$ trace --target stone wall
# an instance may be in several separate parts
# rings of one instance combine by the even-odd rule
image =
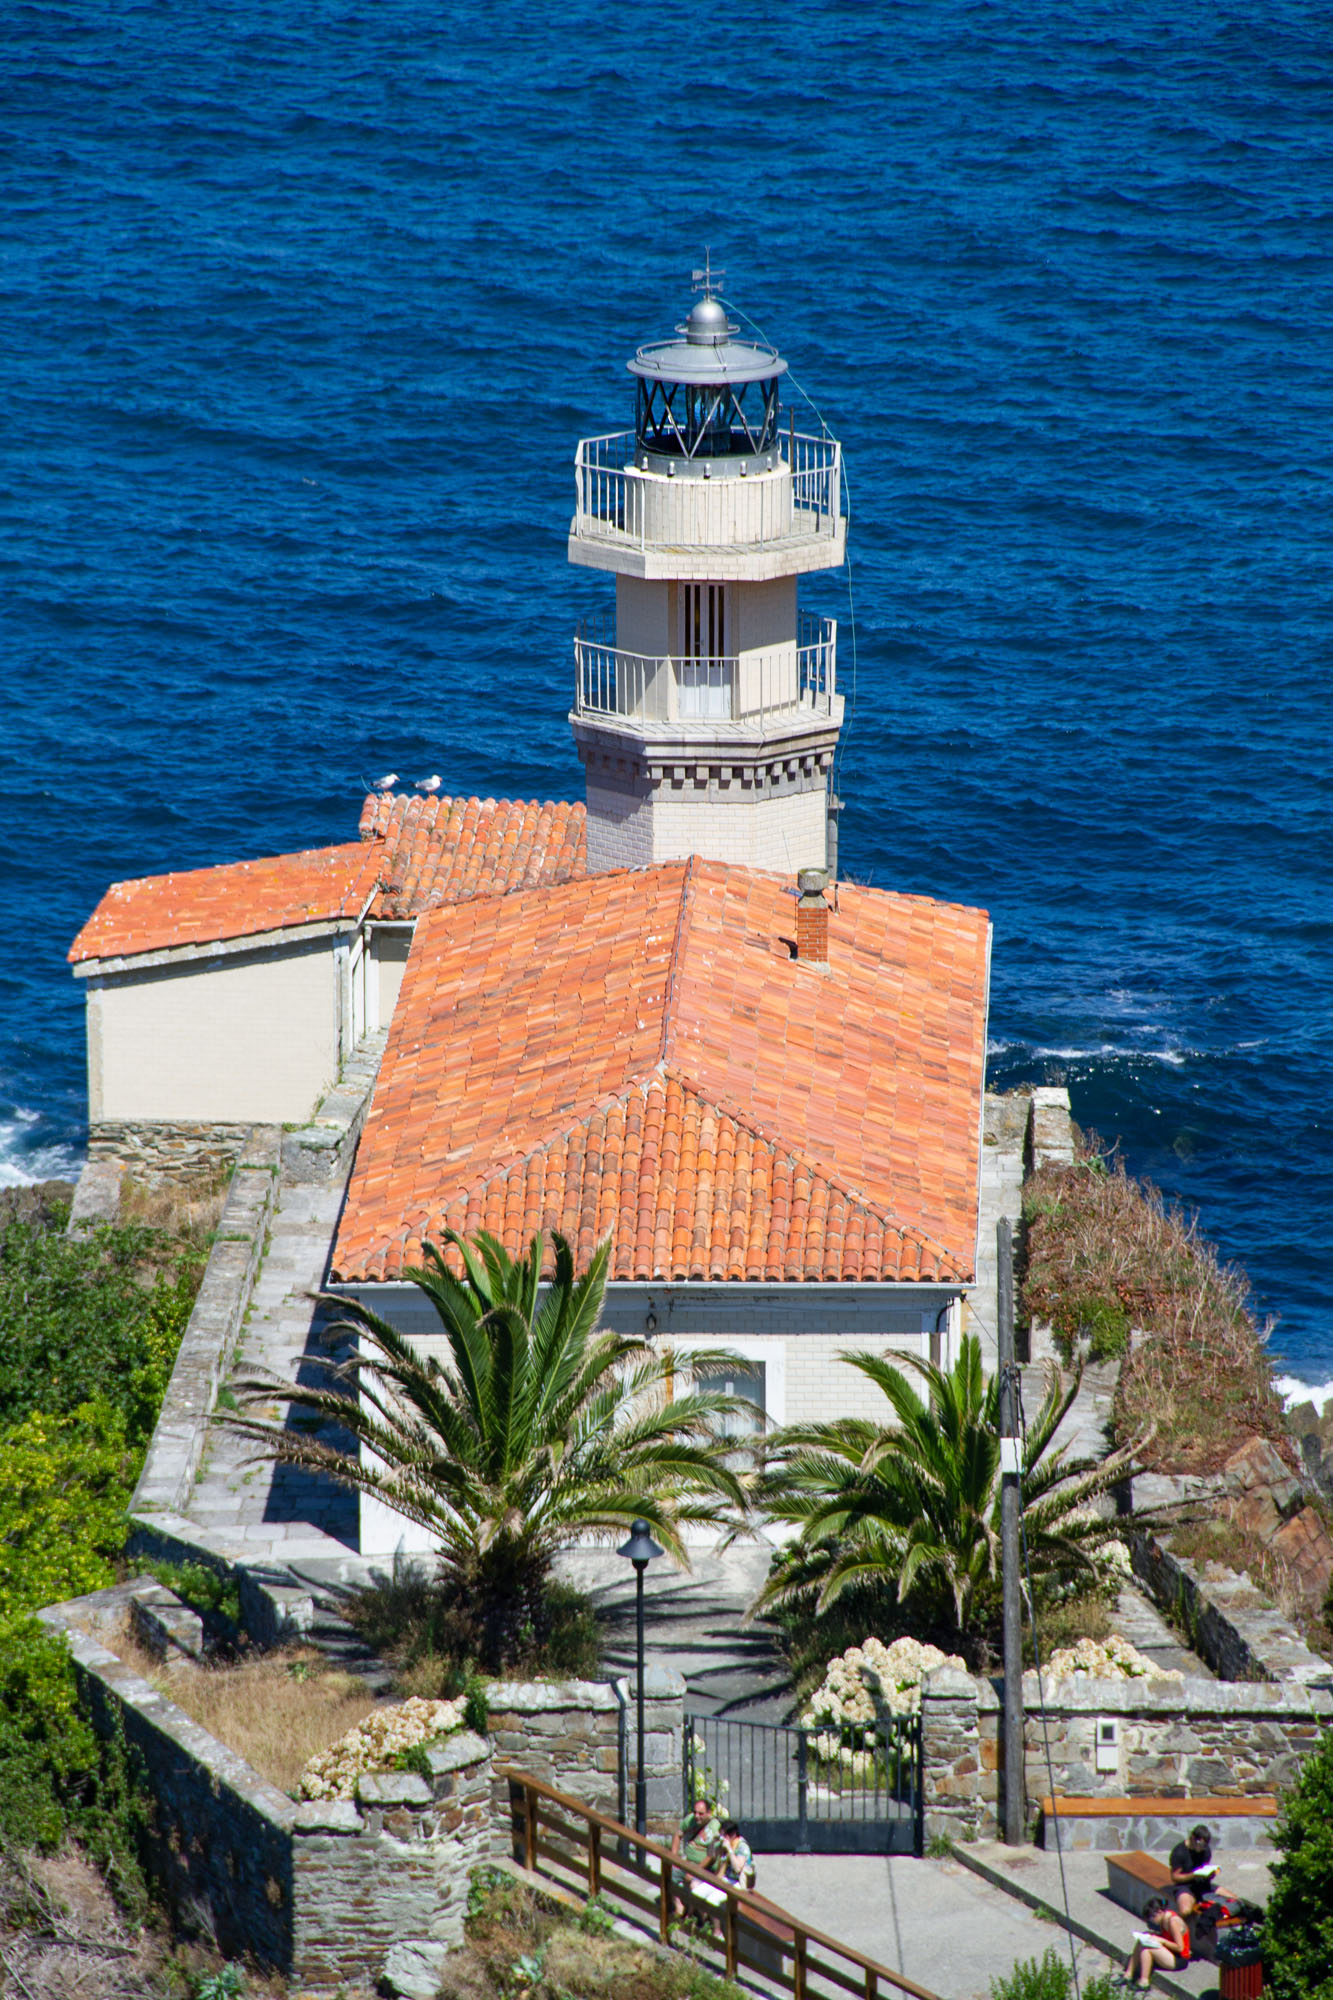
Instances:
[[[1333,1723],[1333,1690],[1299,1683],[1218,1683],[1195,1677],[1180,1682],[1067,1680],[1045,1685],[1045,1708],[1041,1709],[1037,1676],[1024,1676],[1026,1819],[1034,1822],[1041,1798],[1053,1792],[1076,1797],[1179,1798],[1186,1813],[1190,1799],[1212,1796],[1247,1799],[1289,1788],[1303,1759]],[[926,1832],[970,1839],[996,1837],[1001,1826],[1004,1779],[1000,1699],[991,1684],[943,1667],[927,1678],[921,1703]],[[1114,1718],[1119,1739],[1114,1769],[1096,1770],[1096,1724]],[[1124,1828],[1115,1827],[1112,1845],[1123,1845]],[[1242,1836],[1233,1829],[1226,1838],[1235,1846]]]
[[[162,1182],[186,1183],[215,1181],[234,1164],[254,1128],[248,1123],[101,1120],[89,1125],[88,1160],[119,1163],[142,1183],[153,1185]]]
[[[632,1823],[636,1716],[636,1683],[632,1680],[612,1685],[604,1682],[490,1683],[490,1737],[497,1762],[510,1764],[624,1823]],[[649,1832],[668,1833],[674,1829],[682,1812],[684,1679],[672,1670],[648,1667],[645,1673],[645,1765]],[[514,1853],[508,1782],[493,1781],[493,1837],[496,1853]]]
[[[1193,1564],[1173,1552],[1165,1541],[1148,1532],[1127,1535],[1133,1568],[1159,1606],[1188,1633],[1192,1647],[1223,1682],[1266,1681],[1308,1686],[1333,1685],[1333,1666],[1305,1646],[1289,1622],[1265,1600],[1246,1577],[1212,1569],[1206,1576]]]
[[[298,1803],[279,1791],[123,1663],[96,1634],[112,1639],[138,1599],[165,1594],[143,1579],[45,1610],[40,1616],[69,1640],[76,1674],[100,1735],[121,1740],[154,1801],[147,1863],[185,1928],[210,1935],[227,1956],[251,1955],[260,1965],[320,1987],[390,1975],[398,1991],[434,1994],[441,1958],[462,1941],[469,1874],[487,1855],[513,1853],[515,1822],[508,1781],[494,1778],[491,1760],[509,1762],[613,1817],[622,1817],[626,1778],[620,1764],[622,1710],[633,1716],[633,1687],[588,1682],[491,1684],[490,1742],[465,1730],[428,1752],[429,1775],[389,1772],[364,1775],[354,1801]],[[653,1668],[645,1680],[650,1831],[668,1832],[680,1814],[684,1681],[674,1672]]]
[[[921,1714],[925,1840],[941,1835],[968,1840],[996,1837],[1001,1819],[999,1701],[989,1683],[976,1680],[956,1668],[939,1667],[923,1683]]]

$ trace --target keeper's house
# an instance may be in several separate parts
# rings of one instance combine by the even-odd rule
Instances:
[[[113,886],[70,953],[87,986],[91,1150],[158,1165],[232,1151],[251,1122],[306,1121],[350,1054],[383,1027],[388,1037],[331,1257],[329,1279],[426,1339],[430,1330],[404,1272],[440,1230],[489,1228],[517,1253],[537,1229],[561,1229],[582,1261],[611,1236],[610,1319],[687,1349],[723,1343],[739,1356],[735,1383],[765,1424],[856,1409],[865,1385],[836,1356],[845,1347],[947,1355],[976,1266],[990,928],[983,911],[838,883],[829,776],[842,720],[834,623],[801,615],[798,577],[843,561],[840,446],[829,435],[804,436],[779,404],[785,364],[774,351],[741,340],[707,289],[673,340],[638,350],[635,429],[578,446],[570,559],[615,577],[614,615],[589,618],[576,642],[572,732],[586,775],[586,805],[377,796],[366,801],[356,843]],[[391,1549],[402,1525],[364,1509],[366,1551]]]

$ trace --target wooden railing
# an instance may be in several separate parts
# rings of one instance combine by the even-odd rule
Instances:
[[[580,1801],[508,1765],[496,1765],[495,1776],[508,1782],[514,1811],[515,1857],[532,1873],[542,1872],[542,1862],[553,1864],[553,1880],[624,1907],[634,1922],[656,1928],[663,1945],[670,1942],[674,1900],[684,1882],[697,1882],[721,1925],[720,1953],[727,1977],[736,1978],[744,1971],[757,1975],[766,1988],[793,1995],[793,2000],[841,2000],[847,1993],[861,2000],[878,2000],[881,1992],[911,1995],[914,2000],[939,2000],[937,1995],[861,1952],[824,1934],[768,1899],[726,1883],[709,1870],[671,1854],[667,1846],[638,1834]]]

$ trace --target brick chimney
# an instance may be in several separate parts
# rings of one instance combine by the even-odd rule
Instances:
[[[803,963],[828,964],[828,926],[829,912],[824,893],[828,882],[828,875],[823,869],[803,869],[798,873],[797,882],[800,893],[796,913],[796,957]]]

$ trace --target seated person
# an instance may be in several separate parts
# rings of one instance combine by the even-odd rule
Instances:
[[[743,1837],[737,1821],[729,1820],[721,1824],[719,1841],[714,1851],[711,1866],[727,1883],[743,1888],[753,1888],[756,1878],[756,1871],[752,1851]]]
[[[1169,1864],[1176,1908],[1179,1915],[1188,1920],[1193,1914],[1199,1900],[1214,1886],[1216,1875],[1212,1862],[1210,1834],[1206,1825],[1196,1825],[1184,1840],[1176,1844],[1171,1851]]]
[[[1142,1991],[1150,1990],[1153,1968],[1171,1970],[1186,1966],[1190,1960],[1189,1932],[1184,1920],[1160,1897],[1154,1896],[1148,1900],[1145,1910],[1146,1929],[1136,1933],[1124,1977]]]
[[[705,1868],[721,1836],[721,1827],[715,1813],[712,1801],[704,1794],[697,1798],[672,1837],[671,1849],[672,1855]],[[681,1894],[674,1896],[674,1910],[679,1917],[685,1914],[686,1906]]]

